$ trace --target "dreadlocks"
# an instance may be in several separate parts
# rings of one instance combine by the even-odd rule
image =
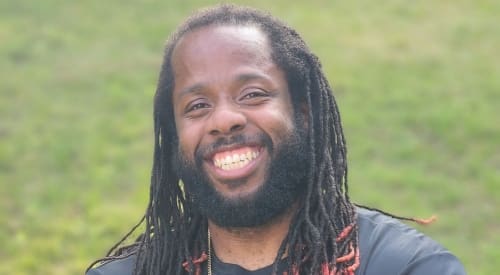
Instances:
[[[154,101],[154,158],[150,190],[150,199],[145,215],[145,231],[137,242],[130,247],[116,249],[135,228],[110,251],[106,260],[132,253],[137,253],[135,274],[196,274],[196,270],[200,270],[200,263],[206,258],[207,244],[207,220],[192,204],[188,193],[183,191],[183,186],[172,162],[177,148],[177,135],[173,117],[172,94],[175,85],[171,61],[172,53],[180,38],[186,34],[202,27],[223,25],[256,27],[266,35],[270,43],[272,60],[285,72],[295,111],[306,105],[308,110],[308,150],[310,154],[306,192],[300,199],[300,207],[290,225],[289,230],[277,254],[273,273],[277,273],[277,263],[286,254],[287,274],[352,274],[359,264],[358,237],[355,207],[348,198],[346,147],[338,109],[330,87],[323,73],[318,58],[311,52],[296,31],[267,14],[248,8],[223,5],[197,13],[188,19],[168,41]]]

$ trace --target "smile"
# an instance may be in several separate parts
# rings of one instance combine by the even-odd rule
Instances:
[[[258,157],[260,153],[259,148],[253,147],[245,147],[234,150],[226,151],[218,153],[213,156],[213,164],[217,167],[225,171],[240,169],[248,165],[250,162]]]

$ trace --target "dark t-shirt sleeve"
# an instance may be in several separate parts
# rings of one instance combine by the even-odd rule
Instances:
[[[99,266],[91,269],[85,275],[131,275],[134,268],[136,256],[132,255],[122,259],[118,259],[110,261]]]
[[[419,258],[413,261],[403,270],[401,274],[422,275],[431,275],[435,274],[444,275],[459,275],[466,274],[464,268],[457,258],[448,252],[439,252],[430,254],[424,257]]]
[[[466,273],[460,261],[448,251],[432,239],[395,219],[386,216],[376,212],[363,209],[358,209],[358,214],[360,253],[360,259],[361,265],[355,274],[362,275],[394,274],[423,275],[461,275]]]

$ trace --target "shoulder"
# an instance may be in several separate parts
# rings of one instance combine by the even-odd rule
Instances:
[[[440,274],[466,274],[462,265],[458,259],[442,246],[427,236],[421,233],[415,229],[397,220],[377,212],[364,209],[358,208],[359,242],[361,266],[356,274],[423,274],[427,275]]]
[[[135,253],[121,258],[119,258],[107,261],[100,265],[89,270],[85,275],[132,275],[135,265],[136,257]]]

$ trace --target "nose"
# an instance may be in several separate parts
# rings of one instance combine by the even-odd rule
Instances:
[[[209,131],[211,135],[227,135],[232,134],[245,128],[245,126],[247,123],[247,119],[245,115],[240,111],[238,106],[232,106],[230,103],[225,105],[217,106],[213,111],[208,127]]]

